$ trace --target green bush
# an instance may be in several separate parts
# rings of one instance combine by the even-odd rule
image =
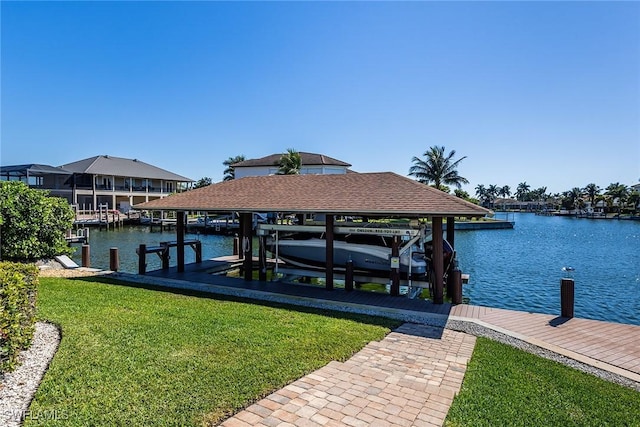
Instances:
[[[19,353],[30,346],[34,331],[38,277],[38,268],[32,264],[23,264],[7,262],[0,262],[0,372],[13,370],[16,366]]]
[[[31,261],[65,254],[70,255],[74,250],[67,245],[65,234],[73,225],[74,215],[73,211],[65,199],[57,197],[50,197],[46,191],[31,189],[23,182],[13,181],[2,181],[0,185],[0,231],[1,235],[0,256],[2,260],[25,261]]]

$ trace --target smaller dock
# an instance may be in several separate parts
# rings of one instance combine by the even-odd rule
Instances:
[[[105,206],[101,206],[99,210],[95,211],[91,210],[76,210],[75,212],[74,227],[96,227],[103,228],[107,230],[111,229],[122,228],[127,217],[116,210],[108,210]]]
[[[89,244],[89,228],[77,228],[74,235],[74,230],[68,230],[65,237],[66,242],[70,246],[73,244]]]
[[[494,229],[513,229],[515,225],[515,221],[499,220],[493,220],[491,221],[456,221],[454,227],[455,225],[455,230],[471,230]]]

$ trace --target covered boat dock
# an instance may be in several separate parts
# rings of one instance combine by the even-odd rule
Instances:
[[[255,213],[290,214],[302,216],[310,214],[323,214],[326,252],[325,286],[327,290],[333,290],[334,272],[338,266],[334,266],[334,235],[336,228],[336,218],[351,216],[373,219],[407,219],[415,224],[430,218],[433,247],[432,259],[434,271],[433,302],[441,305],[444,300],[443,241],[444,237],[443,228],[446,228],[446,240],[455,248],[454,226],[456,218],[484,217],[491,211],[413,180],[391,172],[326,175],[278,175],[246,177],[218,183],[205,187],[136,205],[135,209],[158,210],[172,210],[177,212],[176,240],[177,256],[177,273],[185,273],[184,255],[186,214],[192,211],[201,211],[223,213],[236,212],[240,217],[240,238],[244,280],[253,281],[252,219]],[[398,268],[390,263],[390,276],[392,280],[391,295],[399,295]],[[392,258],[397,255],[401,235],[393,236]],[[262,262],[265,236],[260,236],[260,266]],[[259,280],[266,281],[266,272],[261,268],[259,272]]]

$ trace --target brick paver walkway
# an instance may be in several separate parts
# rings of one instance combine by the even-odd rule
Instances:
[[[453,398],[460,389],[466,368],[475,344],[475,337],[464,333],[422,325],[406,323],[378,342],[372,342],[344,363],[333,362],[277,391],[220,424],[225,427],[270,426],[365,426],[369,427],[396,426],[442,426]]]

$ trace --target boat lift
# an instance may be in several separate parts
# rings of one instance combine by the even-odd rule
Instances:
[[[425,226],[421,225],[417,228],[377,227],[367,227],[354,224],[348,225],[335,225],[332,230],[336,234],[349,234],[372,235],[386,237],[393,237],[400,236],[402,245],[397,257],[391,257],[389,266],[390,272],[399,267],[399,257],[409,250],[409,272],[411,271],[412,251],[413,245],[417,243],[422,247],[425,235]],[[266,236],[275,231],[275,262],[274,273],[279,273],[278,239],[280,231],[293,232],[302,232],[320,234],[326,232],[326,227],[322,225],[296,225],[274,224],[257,224],[256,231],[257,236]],[[430,288],[429,282],[412,279],[409,273],[406,280],[399,280],[399,284],[408,287],[408,297],[414,297],[424,288]],[[361,282],[368,282],[385,284],[389,282],[389,277],[379,277],[367,274],[353,276],[354,280]],[[321,276],[323,271],[319,269],[295,269],[285,268],[286,273],[301,275],[308,273],[313,276]],[[339,274],[335,278],[344,280],[346,275]]]

